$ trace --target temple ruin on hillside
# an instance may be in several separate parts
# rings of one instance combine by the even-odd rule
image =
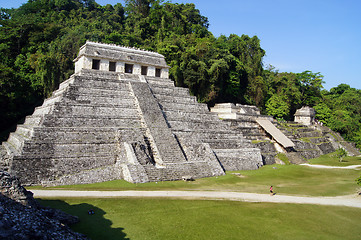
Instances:
[[[195,97],[189,95],[188,89],[176,87],[168,77],[169,68],[163,56],[157,53],[113,45],[88,42],[80,48],[78,56],[75,60],[75,73],[67,80],[60,84],[59,89],[29,116],[25,120],[24,124],[18,125],[16,131],[10,134],[9,139],[0,146],[1,167],[18,176],[24,184],[39,184],[52,185],[90,183],[118,179],[124,179],[133,183],[206,177],[222,175],[227,170],[256,169],[263,165],[260,149],[253,146],[250,139],[245,139],[240,131],[232,128],[229,122],[221,121],[216,114],[210,112],[205,104],[198,103]]]
[[[310,107],[303,107],[297,110],[295,116],[295,120],[291,122],[278,122],[270,116],[265,115],[261,115],[260,110],[255,106],[227,103],[221,103],[214,106],[210,111],[218,114],[219,118],[228,123],[232,129],[238,131],[247,139],[251,140],[254,146],[260,149],[264,164],[272,164],[277,163],[284,164],[282,160],[277,157],[278,153],[284,155],[290,163],[297,164],[307,162],[306,159],[316,158],[324,154],[332,153],[341,147],[346,150],[349,156],[357,156],[361,154],[357,148],[352,144],[345,141],[339,133],[333,131],[327,127],[315,123],[315,110]]]

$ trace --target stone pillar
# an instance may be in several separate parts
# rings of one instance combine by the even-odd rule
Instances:
[[[88,57],[84,57],[83,68],[86,69],[92,69],[92,58]]]
[[[155,67],[153,66],[148,66],[148,72],[147,76],[154,77],[155,77]]]
[[[85,57],[83,56],[79,58],[75,63],[75,73],[77,73],[83,69],[84,67],[84,59]]]
[[[123,73],[125,72],[125,63],[123,62],[117,62],[116,65],[116,72]]]
[[[168,79],[169,77],[169,69],[167,68],[162,68],[161,71],[161,78],[165,78]]]
[[[141,65],[137,64],[134,64],[133,67],[133,74],[137,75],[141,75]]]
[[[109,71],[109,60],[103,59],[101,59],[100,62],[100,66],[99,70],[105,71]]]

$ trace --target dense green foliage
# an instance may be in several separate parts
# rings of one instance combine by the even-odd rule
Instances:
[[[337,87],[333,88],[328,91],[322,91],[322,100],[314,107],[317,112],[316,116],[319,120],[323,122],[332,129],[342,134],[346,139],[357,143],[357,145],[360,149],[361,145],[361,91],[353,88],[346,84],[341,84]]]
[[[158,0],[126,0],[125,7],[121,4],[101,6],[93,0],[31,0],[17,9],[0,9],[0,131],[8,128],[33,110],[45,98],[73,73],[74,67],[72,60],[76,57],[78,49],[87,40],[137,47],[158,52],[165,56],[170,69],[170,76],[177,86],[188,87],[193,95],[197,96],[198,101],[212,105],[218,102],[230,102],[256,105],[265,113],[288,120],[292,119],[296,109],[304,105],[316,106],[319,113],[318,118],[332,128],[338,130],[350,140],[361,142],[361,133],[353,130],[361,125],[361,106],[352,107],[353,103],[360,104],[360,98],[350,99],[352,92],[357,90],[347,89],[345,94],[339,92],[346,86],[340,86],[334,91],[322,91],[322,74],[308,71],[301,73],[280,73],[271,67],[264,69],[262,59],[266,55],[257,36],[237,35],[214,37],[208,29],[208,19],[201,15],[194,4],[175,4]],[[349,107],[337,103],[345,100],[351,101]]]

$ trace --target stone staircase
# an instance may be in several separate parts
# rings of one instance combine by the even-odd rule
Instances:
[[[174,87],[173,83],[165,84],[163,78],[161,82],[154,78],[146,77],[154,95],[157,99],[167,121],[173,133],[179,140],[182,145],[194,141],[209,145],[215,154],[225,170],[257,169],[262,163],[259,149],[252,147],[251,142],[245,139],[239,131],[235,131],[230,128],[230,124],[222,121],[218,118],[216,114],[209,112],[208,108],[206,104],[197,103],[195,98],[189,95],[188,89]]]

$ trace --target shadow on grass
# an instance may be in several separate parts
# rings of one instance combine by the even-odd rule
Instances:
[[[75,224],[70,226],[73,231],[85,234],[89,238],[94,240],[98,239],[107,240],[129,240],[129,238],[126,238],[126,233],[123,232],[124,228],[112,228],[112,222],[103,216],[107,213],[99,208],[89,204],[85,203],[71,205],[64,201],[58,200],[41,199],[37,199],[40,204],[44,206],[59,209],[71,215],[79,217],[79,222]],[[95,213],[90,215],[88,214],[91,209]]]

